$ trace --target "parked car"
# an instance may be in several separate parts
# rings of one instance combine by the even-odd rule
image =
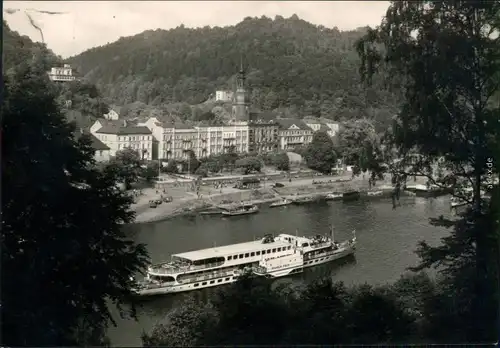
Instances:
[[[152,208],[156,208],[157,206],[156,202],[154,200],[150,200],[149,203],[149,207]]]
[[[279,188],[284,187],[284,184],[280,183],[276,183],[271,187],[275,188]]]

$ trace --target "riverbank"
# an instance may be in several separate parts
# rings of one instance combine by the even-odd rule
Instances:
[[[261,204],[271,203],[279,200],[283,198],[291,198],[308,197],[319,198],[331,192],[338,192],[342,193],[352,191],[368,192],[369,188],[368,180],[358,177],[353,178],[345,177],[323,177],[314,179],[315,183],[313,185],[313,179],[298,179],[291,182],[284,181],[284,187],[278,188],[272,188],[271,183],[267,183],[264,187],[253,190],[240,190],[227,187],[222,189],[216,190],[209,187],[203,187],[200,192],[200,197],[190,192],[185,192],[182,197],[176,199],[172,202],[168,203],[163,203],[155,208],[151,208],[147,205],[137,206],[135,223],[146,223],[164,220],[181,215],[186,215],[195,214],[205,210],[209,210],[218,207],[229,206],[236,203]],[[390,180],[378,181],[375,187],[370,188],[373,190],[380,190],[383,192],[382,196],[388,196],[393,189]]]

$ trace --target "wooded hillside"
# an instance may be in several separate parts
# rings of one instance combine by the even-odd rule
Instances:
[[[159,107],[179,102],[195,105],[209,100],[217,89],[232,89],[241,58],[248,72],[248,82],[253,107],[257,109],[281,111],[285,116],[321,116],[333,119],[351,119],[365,116],[383,123],[394,114],[397,101],[394,94],[385,90],[379,82],[367,90],[361,87],[358,71],[359,60],[353,45],[366,31],[364,27],[353,31],[341,31],[311,24],[294,16],[286,19],[278,15],[274,20],[266,17],[256,18],[248,17],[235,26],[191,29],[182,26],[169,30],[152,30],[130,37],[122,38],[113,43],[88,50],[67,60],[72,65],[91,82],[96,84],[105,96],[117,105],[126,105],[134,102]]]

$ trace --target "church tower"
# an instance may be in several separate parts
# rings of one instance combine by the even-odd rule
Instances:
[[[246,81],[245,71],[244,71],[242,62],[241,60],[240,66],[240,70],[237,77],[237,86],[235,94],[234,94],[232,110],[232,119],[236,121],[249,121],[249,103],[245,87],[245,79]]]

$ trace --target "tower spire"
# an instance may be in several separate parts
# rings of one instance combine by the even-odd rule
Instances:
[[[245,71],[243,69],[243,62],[242,55],[240,52],[240,72],[241,72]]]

